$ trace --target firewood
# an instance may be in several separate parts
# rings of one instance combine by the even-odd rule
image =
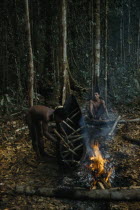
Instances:
[[[103,179],[101,180],[100,180],[103,185],[104,185],[105,189],[110,189],[111,188],[111,184],[108,182],[107,182]]]
[[[1,192],[4,194],[14,194],[12,193],[18,194],[31,195],[35,195],[47,197],[66,198],[72,199],[83,200],[83,199],[88,200],[113,200],[117,201],[124,200],[130,201],[135,200],[140,200],[140,186],[136,187],[125,187],[121,188],[101,189],[90,190],[84,189],[79,189],[67,187],[55,188],[38,187],[24,186],[16,186],[15,189],[11,190],[7,190],[6,192]]]
[[[96,184],[99,188],[100,189],[105,189],[104,185],[100,182],[96,182],[98,183]]]

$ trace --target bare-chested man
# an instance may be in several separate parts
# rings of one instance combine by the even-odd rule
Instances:
[[[106,113],[107,117],[108,118],[109,118],[108,116],[108,112],[106,107],[105,102],[100,96],[98,92],[96,92],[95,91],[93,100],[90,100],[89,107],[90,115],[95,119],[99,120],[101,116],[105,113]]]

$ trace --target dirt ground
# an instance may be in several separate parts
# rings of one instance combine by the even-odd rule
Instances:
[[[54,144],[46,140],[46,151],[53,158],[49,158],[44,161],[37,160],[31,144],[28,129],[24,128],[25,124],[21,116],[16,117],[12,117],[11,120],[4,120],[0,122],[0,158],[1,162],[0,169],[1,173],[0,177],[1,199],[0,209],[40,209],[78,209],[85,210],[111,209],[115,210],[117,209],[136,210],[140,209],[140,202],[122,202],[80,201],[53,198],[38,196],[14,195],[16,194],[10,195],[6,194],[7,190],[19,185],[39,186],[48,187],[57,187],[60,183],[65,174],[59,166],[56,159],[56,149]],[[115,187],[126,186],[140,186],[140,146],[134,142],[127,141],[121,136],[126,135],[140,142],[140,122],[135,124],[135,123],[119,124],[114,137],[106,140],[106,144],[108,147],[108,152],[111,158],[110,160],[115,168],[115,175],[111,185]],[[132,119],[140,117],[140,111],[138,108],[133,110],[120,113],[123,119]]]

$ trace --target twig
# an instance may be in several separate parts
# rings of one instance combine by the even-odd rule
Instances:
[[[20,132],[18,131],[24,130],[28,128],[28,126],[23,126],[23,127],[15,130],[15,132]]]

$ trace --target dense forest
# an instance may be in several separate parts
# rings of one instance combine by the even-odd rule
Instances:
[[[47,0],[0,0],[0,7],[0,41],[1,45],[0,56],[0,140],[0,169],[1,173],[0,178],[1,197],[0,202],[0,209],[52,209],[91,210],[140,209],[140,105],[140,0]]]
[[[81,96],[86,100],[91,96],[96,84],[96,75],[98,78],[98,85],[103,96],[116,103],[132,103],[132,101],[139,102],[140,82],[140,16],[139,12],[140,8],[140,3],[138,0],[130,1],[121,0],[105,1],[100,3],[100,1],[85,1],[87,0],[78,1],[69,0],[64,8],[60,1],[41,1],[37,0],[29,1],[28,9],[30,26],[30,38],[29,37],[27,22],[26,4],[25,1],[11,0],[1,1],[1,8],[0,12],[1,16],[1,51],[0,55],[1,61],[0,80],[1,84],[0,97],[0,104],[3,111],[11,111],[22,105],[26,107],[30,88],[28,84],[30,75],[29,65],[30,59],[30,53],[28,39],[31,40],[31,45],[33,60],[33,93],[34,103],[40,103],[40,96],[50,100],[51,98],[59,103],[63,101],[56,96],[61,98],[64,81],[64,73],[65,67],[68,74],[66,80],[69,81],[69,90]]]

